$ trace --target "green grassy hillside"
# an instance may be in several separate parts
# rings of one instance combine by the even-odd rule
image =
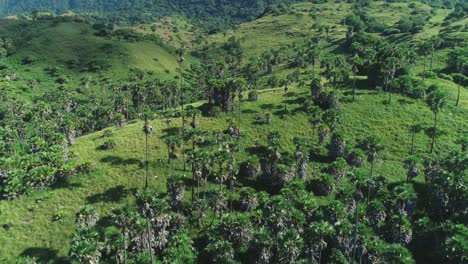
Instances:
[[[117,205],[126,201],[132,201],[135,190],[144,186],[144,171],[143,167],[145,138],[142,129],[143,123],[139,121],[130,124],[123,128],[112,128],[118,146],[112,150],[99,150],[104,141],[100,132],[81,137],[72,148],[78,156],[77,162],[96,162],[97,170],[90,175],[83,175],[73,178],[69,184],[35,192],[29,196],[10,201],[0,201],[1,223],[12,223],[13,227],[7,231],[0,229],[0,255],[7,263],[19,255],[29,255],[62,263],[67,255],[71,238],[75,228],[74,220],[76,211],[85,204],[91,204],[96,207],[101,215],[105,216]],[[407,158],[411,139],[409,127],[415,123],[423,125],[424,130],[416,135],[416,153],[422,157],[429,157],[430,136],[424,132],[431,127],[433,117],[425,102],[396,95],[394,105],[383,106],[387,96],[367,89],[360,84],[357,100],[353,102],[346,102],[351,96],[344,96],[342,129],[354,140],[370,135],[377,135],[382,138],[382,144],[385,149],[375,169],[377,175],[382,175],[393,181],[404,180],[407,172],[403,167],[403,162]],[[247,155],[245,151],[257,141],[263,145],[266,141],[266,134],[273,129],[282,133],[282,151],[290,153],[294,151],[293,136],[310,136],[310,127],[307,114],[302,110],[302,103],[309,93],[307,88],[294,87],[284,97],[282,90],[274,89],[261,92],[259,102],[243,102],[241,126],[243,135],[240,141],[241,147],[240,158],[245,159]],[[165,180],[170,170],[166,162],[167,149],[162,138],[180,125],[180,119],[173,120],[168,128],[164,119],[156,119],[151,122],[156,132],[150,136],[150,185],[165,192]],[[466,132],[468,121],[468,93],[465,89],[462,95],[463,99],[459,108],[449,107],[440,114],[438,153],[444,153],[456,147],[455,140],[461,137]],[[227,120],[232,114],[227,114],[218,118],[200,118],[200,128],[210,131],[219,131],[227,128]],[[446,81],[433,81],[443,85],[450,95],[449,104],[453,105],[456,88],[456,84]],[[273,113],[272,125],[257,124],[255,120],[257,115],[262,115],[267,112]],[[312,175],[326,164],[314,159],[310,163]],[[291,114],[283,114],[283,108],[285,99]],[[63,214],[63,219],[59,221],[52,220],[55,214]],[[179,169],[176,173],[190,177],[190,171],[184,172]],[[344,86],[340,91],[347,95],[351,90]],[[322,149],[321,154],[326,155],[326,150]],[[415,181],[423,181],[420,176]]]
[[[50,21],[0,20],[0,36],[6,35],[18,40],[15,53],[0,62],[17,75],[17,80],[0,79],[0,88],[11,96],[28,99],[39,97],[47,91],[77,90],[83,85],[82,78],[91,79],[90,88],[99,91],[127,81],[131,68],[141,69],[163,80],[176,80],[178,72],[176,48],[195,39],[188,21],[177,18],[167,18],[150,24],[145,24],[132,28],[146,36],[160,36],[155,41],[126,39],[121,36],[95,36],[99,31],[88,24],[74,21],[55,23]],[[145,187],[145,137],[142,120],[129,120],[124,127],[111,127],[115,148],[105,150],[102,146],[109,140],[101,130],[77,138],[70,150],[76,155],[75,164],[90,162],[96,164],[96,170],[88,174],[78,174],[68,181],[28,193],[13,200],[0,200],[0,239],[0,263],[13,263],[18,256],[33,256],[46,263],[67,263],[72,238],[76,228],[75,215],[82,206],[89,204],[96,208],[101,217],[97,227],[104,229],[113,225],[108,213],[123,203],[134,203],[136,191]],[[410,155],[411,126],[419,125],[422,129],[415,134],[415,154],[422,160],[417,164],[419,171],[423,170],[422,161],[437,155],[443,157],[460,146],[456,141],[468,135],[468,89],[461,88],[459,106],[454,106],[459,86],[445,72],[450,47],[441,46],[434,54],[434,72],[443,74],[422,79],[422,58],[419,54],[409,65],[413,71],[404,74],[421,82],[421,87],[438,86],[447,94],[447,105],[438,116],[436,153],[429,153],[434,115],[423,98],[415,99],[392,92],[392,102],[388,103],[389,94],[379,85],[369,86],[365,76],[357,76],[357,100],[352,100],[352,79],[340,80],[335,87],[340,103],[341,121],[337,127],[348,137],[347,146],[357,146],[357,141],[368,136],[378,136],[384,148],[374,167],[374,176],[383,176],[392,183],[405,182],[408,170],[403,165]],[[317,134],[311,139],[310,114],[306,112],[305,104],[310,97],[311,66],[298,67],[294,66],[294,52],[285,52],[285,58],[268,73],[262,71],[258,102],[242,100],[240,112],[223,113],[216,117],[198,117],[199,128],[213,133],[226,130],[230,119],[238,119],[242,134],[239,139],[240,151],[236,154],[237,162],[241,162],[254,155],[260,155],[255,147],[266,145],[268,132],[279,131],[281,153],[289,163],[293,159],[295,148],[293,137],[305,137],[304,153],[309,153],[312,139],[317,146]],[[332,1],[324,4],[302,3],[293,5],[281,14],[267,13],[254,21],[242,24],[224,34],[207,35],[203,45],[193,47],[197,54],[219,59],[223,57],[225,41],[234,36],[241,41],[244,62],[253,57],[258,58],[266,51],[283,47],[292,51],[295,44],[319,35],[324,43],[322,54],[343,55],[347,28],[341,21],[353,10],[351,4]],[[366,9],[368,14],[386,26],[392,26],[403,18],[412,16],[412,11],[432,13],[431,18],[418,33],[371,34],[396,43],[403,41],[417,43],[437,34],[452,44],[467,40],[466,25],[468,18],[443,23],[452,10],[432,8],[419,2],[385,4],[381,1],[373,1]],[[154,130],[149,137],[149,156],[150,188],[155,189],[166,199],[166,183],[172,168],[167,162],[168,149],[164,137],[180,135],[181,118],[170,118],[170,122],[161,114],[150,121]],[[90,102],[117,108],[112,114],[128,114],[128,104],[133,104],[132,117],[141,117],[139,85],[146,88],[145,92],[154,92],[155,87],[179,90],[177,86],[145,86],[143,77],[132,89],[120,94],[127,105],[116,105],[113,94],[107,94],[106,100]],[[328,158],[329,137],[324,144],[316,147],[314,155],[308,163],[307,182],[317,179],[330,162]],[[197,79],[189,72],[188,81],[199,98],[206,98],[205,91],[209,85]],[[294,71],[298,71],[298,79],[274,88],[267,84],[267,79],[274,76],[284,79]],[[192,175],[190,169],[183,171],[180,157],[176,162],[176,174],[186,181],[186,201],[190,195],[188,191]],[[225,64],[222,68],[210,68],[206,74],[210,79],[222,79]],[[331,93],[333,80],[324,75],[319,77],[327,91]],[[201,60],[189,54],[190,49],[185,55],[187,68]],[[332,196],[317,196],[315,201],[326,205],[336,197]],[[210,175],[208,190],[218,190],[214,175]],[[172,98],[164,98],[163,102],[172,100],[177,101],[182,94],[167,92]],[[268,112],[272,114],[271,125],[260,121]],[[421,172],[415,180],[415,190],[425,179]],[[328,27],[328,33],[318,33],[317,25]],[[236,189],[249,186],[240,180],[236,184]],[[206,102],[202,101],[190,105],[202,108]],[[225,67],[227,74],[242,75]],[[58,74],[52,76],[50,72],[55,65]],[[367,162],[363,169],[367,172],[371,167]],[[351,186],[347,178],[342,185]],[[282,88],[289,84],[288,92]],[[80,93],[84,98],[89,93]],[[155,111],[163,108],[157,105]],[[244,91],[244,100],[248,92]]]
[[[245,58],[257,56],[266,51],[279,48],[283,45],[290,45],[295,42],[300,42],[320,35],[313,25],[330,26],[330,32],[325,40],[329,50],[335,49],[337,44],[341,43],[345,37],[348,27],[341,21],[352,12],[352,3],[334,2],[319,4],[305,2],[292,5],[286,12],[276,14],[268,13],[256,20],[242,24],[231,30],[211,36],[207,39],[209,44],[207,48],[211,54],[217,54],[221,45],[228,39],[233,36],[239,39],[244,50]],[[416,41],[429,38],[435,34],[444,33],[447,39],[464,34],[460,31],[468,22],[468,18],[461,19],[444,26],[443,21],[452,10],[434,8],[417,1],[413,1],[402,3],[386,3],[382,1],[372,1],[369,6],[363,9],[371,16],[388,27],[395,25],[402,17],[410,17],[414,11],[423,12],[429,12],[433,9],[433,15],[423,29],[416,34],[395,34],[383,39],[387,39]]]
[[[10,82],[0,79],[0,87],[7,90],[11,93],[24,96],[40,95],[45,91],[60,85],[55,78],[50,76],[47,69],[56,66],[60,68],[60,74],[68,79],[66,86],[72,89],[81,86],[81,79],[85,77],[94,81],[95,85],[90,85],[91,88],[105,85],[100,80],[110,78],[113,83],[126,79],[132,67],[154,72],[155,76],[163,80],[173,80],[178,74],[176,70],[178,66],[174,48],[168,45],[147,41],[133,41],[119,40],[114,37],[101,37],[95,36],[96,31],[87,23],[72,22],[54,23],[47,21],[32,22],[13,20],[0,20],[0,35],[11,36],[17,40],[16,53],[4,60],[0,64],[7,65],[17,75],[18,81]],[[32,88],[17,89],[19,87],[26,87],[28,82],[34,79],[38,84]],[[188,63],[194,63],[198,60],[189,55],[186,58]],[[23,62],[30,57],[34,62],[28,63]],[[99,67],[95,70],[89,71],[88,67]]]

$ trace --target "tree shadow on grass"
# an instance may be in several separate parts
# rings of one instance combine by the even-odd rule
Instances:
[[[167,135],[174,135],[179,133],[180,129],[177,127],[170,127],[168,128],[161,129],[163,130],[161,131]]]
[[[260,105],[260,108],[264,110],[273,109],[275,108],[275,105],[273,104],[267,103],[269,104],[264,104]]]
[[[58,257],[57,254],[57,250],[43,247],[32,247],[25,249],[21,254],[21,256],[35,257],[38,261],[38,263],[69,263],[68,259],[65,257]]]
[[[109,155],[101,159],[100,161],[105,163],[109,163],[112,165],[133,165],[137,164],[142,163],[140,160],[133,158],[126,159],[116,156]]]
[[[304,103],[306,99],[302,97],[298,97],[294,99],[288,99],[283,101],[283,105],[284,103],[291,104],[302,104]]]
[[[106,190],[105,192],[88,196],[86,199],[87,203],[93,204],[99,202],[118,202],[120,201],[131,193],[132,193],[137,190],[135,189],[127,189],[124,185],[120,185]]]
[[[448,132],[447,131],[442,129],[439,127],[437,127],[436,130],[436,139],[442,136],[444,136],[448,134]],[[431,127],[424,128],[424,130],[425,134],[429,137],[432,137],[434,129],[433,126],[429,126]]]
[[[403,104],[411,105],[415,103],[414,101],[404,98],[400,98],[402,99],[398,99],[398,103]]]
[[[268,152],[268,148],[264,146],[257,146],[255,147],[249,147],[245,148],[245,151],[250,154],[252,155],[256,155],[260,157],[262,156],[266,156]]]
[[[250,109],[246,109],[242,110],[242,113],[246,114],[250,114],[259,113],[257,111]]]

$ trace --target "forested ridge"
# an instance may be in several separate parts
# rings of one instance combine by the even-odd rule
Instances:
[[[0,16],[20,14],[28,14],[34,10],[43,11],[49,11],[58,14],[68,11],[78,12],[97,20],[122,24],[132,24],[149,22],[157,18],[173,15],[178,13],[203,24],[205,28],[223,28],[240,22],[254,19],[257,15],[264,11],[266,7],[272,4],[287,4],[298,2],[298,0],[288,0],[284,1],[276,0],[257,0],[253,1],[245,0],[230,1],[226,0],[219,1],[203,0],[198,1],[182,0],[169,1],[163,0],[137,0],[133,1],[125,0],[85,0],[49,0],[45,1],[35,0],[2,0],[0,3]]]

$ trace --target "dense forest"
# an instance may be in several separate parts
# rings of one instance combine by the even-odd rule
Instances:
[[[34,11],[44,11],[59,14],[69,11],[75,12],[97,21],[118,24],[130,24],[149,23],[155,19],[176,14],[180,14],[185,16],[193,21],[198,26],[209,32],[216,32],[244,21],[249,21],[254,19],[266,10],[273,5],[280,4],[287,5],[296,2],[300,0],[257,0],[253,1],[249,0],[227,1],[229,0],[215,1],[208,0],[196,1],[178,0],[174,1],[152,0],[139,0],[135,1],[119,0],[108,0],[104,1],[92,0],[83,1],[75,0],[0,0],[0,17],[4,16],[20,14],[29,14]],[[444,1],[440,0],[426,0],[425,2],[435,7],[448,8],[452,8],[458,3],[463,3],[463,0]],[[364,6],[369,4],[371,0],[359,0],[360,5]],[[321,3],[328,2],[325,0],[314,0],[310,2]],[[395,0],[387,2],[400,2]]]
[[[119,0],[103,1],[85,1],[63,0],[46,1],[28,0],[21,1],[11,0],[2,0],[0,3],[0,16],[22,13],[28,14],[34,11],[50,11],[59,14],[69,11],[77,12],[102,22],[107,22],[119,24],[129,24],[148,23],[157,18],[173,15],[178,13],[196,21],[198,26],[202,26],[207,30],[218,30],[235,24],[244,21],[252,20],[267,8],[270,4],[289,4],[299,1],[295,0],[280,1],[278,0],[265,0],[251,1],[247,0],[239,1],[213,1],[209,0],[197,1],[178,0],[174,1],[151,0],[123,1]]]
[[[349,264],[468,263],[468,4],[463,1],[352,1],[164,1],[20,1],[0,0],[0,15],[16,15],[0,20],[0,222],[0,263],[152,263],[318,263]]]

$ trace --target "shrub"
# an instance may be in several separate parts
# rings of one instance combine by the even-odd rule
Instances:
[[[447,74],[443,73],[440,73],[438,74],[439,78],[451,81],[455,80],[453,78],[453,77]]]
[[[102,146],[102,149],[107,150],[114,149],[116,147],[116,143],[113,139],[109,139],[105,141]]]
[[[437,74],[431,71],[425,71],[427,72],[420,74],[423,76],[424,76],[429,79],[435,79],[437,78]]]
[[[22,59],[22,64],[27,65],[31,64],[37,61],[37,58],[33,56],[28,56]]]
[[[248,94],[248,100],[251,101],[258,101],[258,92],[256,91],[250,91]]]

